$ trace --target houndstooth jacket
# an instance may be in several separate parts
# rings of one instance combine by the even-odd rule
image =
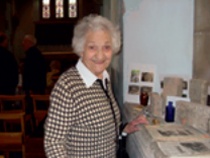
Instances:
[[[47,118],[45,124],[45,129],[44,144],[46,156],[49,158],[115,158],[116,156],[116,145],[117,147],[115,122],[113,118],[113,114],[111,110],[109,101],[106,96],[103,90],[98,82],[94,82],[93,85],[87,88],[78,71],[75,67],[72,67],[61,76],[55,86],[51,94],[50,101],[50,106]],[[108,91],[113,107],[117,124],[118,128],[120,124],[120,114],[118,106],[114,98],[111,88],[110,82],[108,82],[107,87]]]

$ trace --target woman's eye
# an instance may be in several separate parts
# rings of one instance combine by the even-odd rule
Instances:
[[[110,51],[111,50],[111,46],[109,45],[105,46],[104,45],[104,49],[107,51]]]
[[[89,46],[87,47],[91,50],[95,50],[95,46]]]

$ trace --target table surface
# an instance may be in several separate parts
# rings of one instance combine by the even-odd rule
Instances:
[[[161,118],[156,118],[151,115],[147,114],[150,125],[140,125],[140,131],[135,132],[135,133],[128,136],[127,143],[127,149],[130,157],[135,158],[175,158],[178,156],[179,158],[196,157],[203,158],[210,157],[210,137],[208,134],[198,130],[194,128],[175,123],[167,123]],[[145,107],[137,104],[129,103],[125,103],[123,111],[124,121],[130,121],[136,117],[140,114],[145,114]]]

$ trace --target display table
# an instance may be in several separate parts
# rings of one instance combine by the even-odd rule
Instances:
[[[205,158],[210,157],[210,136],[206,133],[198,130],[192,127],[186,126],[180,124],[174,123],[167,123],[159,119],[158,123],[153,121],[154,119],[151,115],[149,119],[150,125],[140,125],[140,131],[134,133],[128,136],[127,141],[127,150],[131,158],[177,158],[175,157],[182,158],[190,158],[194,157]],[[142,107],[140,105],[129,103],[125,103],[123,111],[123,115],[124,121],[129,121],[133,119],[139,115],[142,111]]]

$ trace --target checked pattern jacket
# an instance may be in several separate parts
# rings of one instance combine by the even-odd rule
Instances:
[[[115,122],[117,123],[117,127],[121,126],[120,125],[120,115],[119,108],[115,99],[112,91],[110,82],[108,82],[107,87],[108,93],[111,99],[112,105],[114,110],[116,122],[115,120],[114,122],[113,113],[110,107],[110,103],[105,94],[99,83],[95,82],[91,87],[87,88],[75,67],[72,67],[63,74],[61,76],[56,84],[53,89],[50,99],[50,105],[48,115],[45,124],[45,132],[44,143],[46,156],[49,158],[115,158],[117,146]]]

